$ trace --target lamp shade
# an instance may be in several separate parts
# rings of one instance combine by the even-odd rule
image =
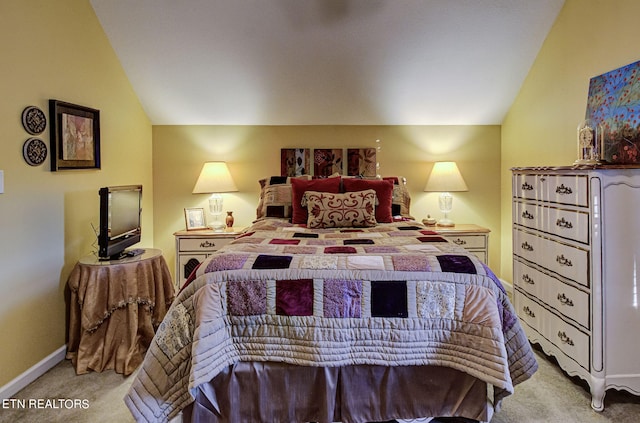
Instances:
[[[213,193],[234,192],[238,190],[232,178],[226,163],[224,162],[206,162],[203,166],[192,192],[193,194],[206,193]]]
[[[424,191],[449,192],[460,191],[468,191],[468,188],[455,162],[450,161],[448,162],[436,162],[433,167],[425,188]]]

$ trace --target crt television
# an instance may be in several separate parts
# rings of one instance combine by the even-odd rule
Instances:
[[[99,188],[100,206],[100,220],[98,240],[99,256],[100,260],[116,260],[124,257],[126,248],[140,242],[141,238],[142,185],[129,185],[125,186],[114,186]]]

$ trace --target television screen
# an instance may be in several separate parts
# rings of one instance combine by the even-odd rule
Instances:
[[[100,227],[98,239],[99,249],[99,258],[106,260],[121,259],[126,248],[140,242],[141,236],[142,185],[129,185],[127,186],[118,186],[104,187],[99,190],[100,202]]]

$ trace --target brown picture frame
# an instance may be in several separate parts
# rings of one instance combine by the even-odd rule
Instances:
[[[51,171],[78,169],[100,169],[101,165],[100,154],[100,129],[99,110],[62,101],[49,99],[51,167]]]

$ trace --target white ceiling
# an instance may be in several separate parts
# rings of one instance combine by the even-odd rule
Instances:
[[[373,125],[438,125],[501,124],[565,0],[91,0],[94,9],[152,124],[182,125],[195,124],[279,125],[336,124]]]

